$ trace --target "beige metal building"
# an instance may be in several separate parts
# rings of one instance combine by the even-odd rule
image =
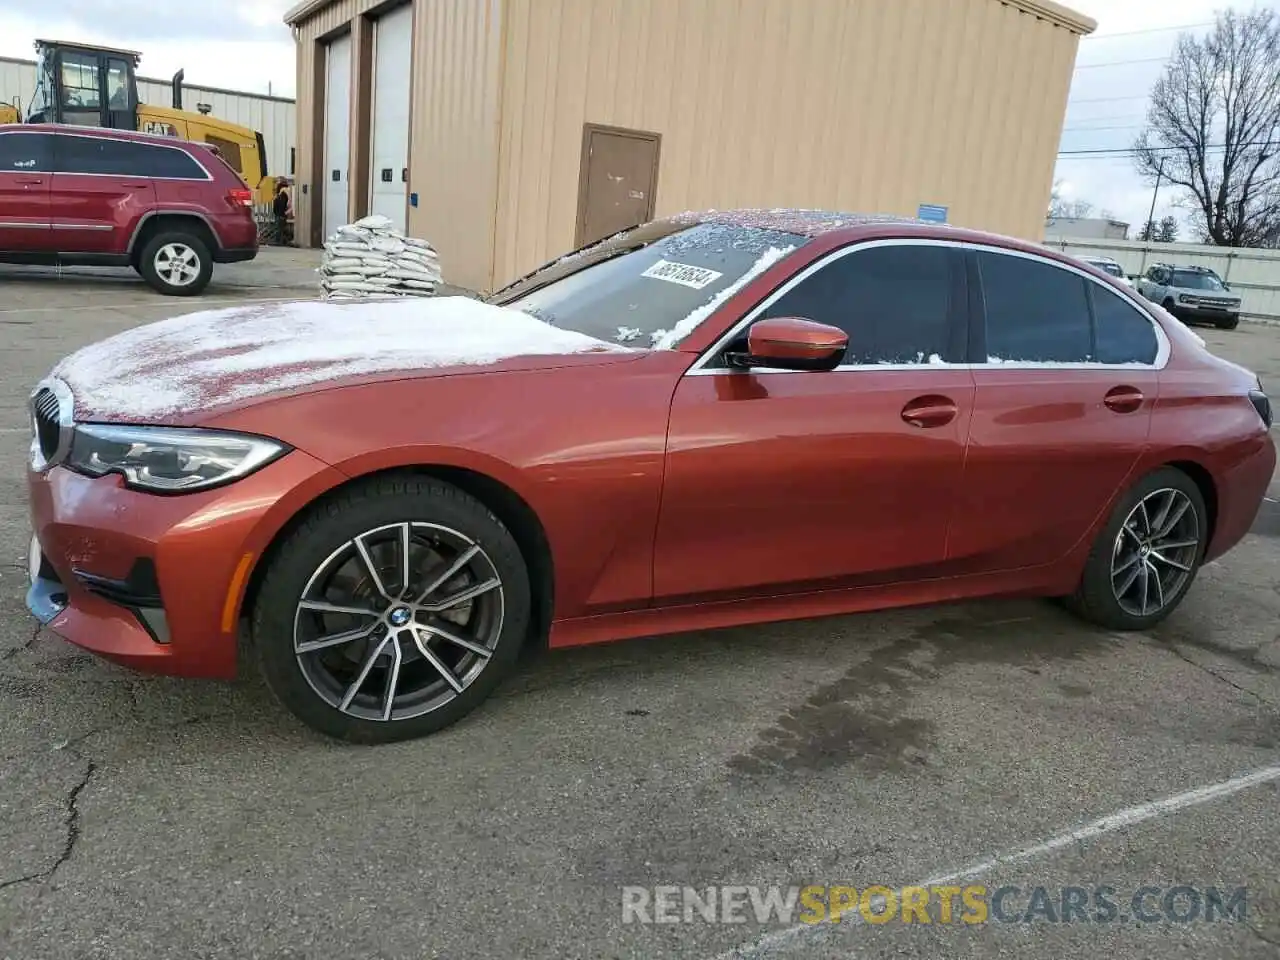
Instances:
[[[1092,21],[1050,0],[304,0],[286,15],[298,43],[298,238],[315,246],[336,226],[372,211],[384,213],[438,247],[447,281],[486,291],[579,244],[639,221],[691,208],[798,206],[923,216],[1040,240],[1079,37],[1095,29]]]

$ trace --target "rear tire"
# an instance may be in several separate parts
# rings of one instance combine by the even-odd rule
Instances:
[[[314,510],[288,538],[271,559],[252,611],[252,633],[259,665],[270,688],[283,705],[310,728],[334,738],[361,743],[383,743],[418,738],[453,724],[481,704],[514,666],[529,628],[531,604],[527,567],[516,542],[501,521],[480,502],[448,484],[423,476],[382,477],[351,488]],[[466,602],[453,602],[469,591],[476,591]],[[437,612],[421,608],[453,603]]]
[[[1077,591],[1065,601],[1068,607],[1080,617],[1105,628],[1122,631],[1143,630],[1157,624],[1177,608],[1194,581],[1207,547],[1208,515],[1199,487],[1183,472],[1172,467],[1163,467],[1140,480],[1121,498],[1092,547]]]
[[[212,256],[204,240],[192,233],[181,231],[166,231],[157,234],[146,243],[140,256],[137,270],[151,287],[164,295],[175,296],[194,296],[199,294],[209,285],[213,270]]]

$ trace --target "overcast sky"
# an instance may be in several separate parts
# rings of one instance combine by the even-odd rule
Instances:
[[[142,74],[166,79],[183,67],[189,82],[293,96],[296,89],[292,37],[280,18],[294,0],[0,0],[0,56],[31,57],[34,38],[77,39],[142,51]],[[1280,9],[1280,0],[1065,0],[1066,4],[1098,20],[1098,31],[1081,42],[1061,146],[1062,151],[1128,148],[1141,128],[1149,92],[1183,27],[1203,33],[1217,8],[1232,6],[1245,11],[1257,5]],[[1136,231],[1147,215],[1152,190],[1136,175],[1129,157],[1061,158],[1056,171],[1065,197],[1086,200],[1133,224]],[[1158,201],[1156,217],[1179,212],[1172,205],[1176,192],[1167,189]]]
[[[187,82],[294,97],[296,83],[293,41],[281,17],[297,0],[0,0],[0,56],[34,58],[34,39],[78,40],[141,52],[140,74],[167,80],[179,69],[185,69]]]
[[[1098,20],[1098,31],[1081,41],[1061,143],[1060,151],[1121,149],[1130,147],[1143,126],[1148,96],[1176,42],[1181,27],[1200,35],[1207,33],[1216,9],[1231,7],[1244,11],[1260,6],[1280,9],[1280,0],[1065,0],[1066,4]],[[1057,171],[1064,197],[1086,200],[1132,224],[1134,235],[1148,216],[1153,189],[1137,176],[1130,157],[1059,157]],[[1156,220],[1170,213],[1185,221],[1185,214],[1172,205],[1178,191],[1163,187],[1157,200]]]

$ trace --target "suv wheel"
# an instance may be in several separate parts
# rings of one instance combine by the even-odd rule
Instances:
[[[213,267],[211,254],[203,240],[193,234],[184,232],[162,232],[148,241],[142,250],[138,270],[147,283],[162,294],[173,296],[194,296],[202,292],[210,282]]]
[[[1237,328],[1239,323],[1239,314],[1226,317],[1217,321],[1216,325],[1218,329],[1229,330],[1233,330]]]

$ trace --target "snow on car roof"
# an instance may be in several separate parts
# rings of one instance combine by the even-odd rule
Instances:
[[[865,214],[798,208],[748,208],[732,210],[720,210],[686,211],[669,218],[674,221],[691,224],[704,223],[722,223],[736,226],[778,231],[813,237],[841,229],[882,224],[922,226],[938,226],[930,222],[906,217],[878,214]]]

